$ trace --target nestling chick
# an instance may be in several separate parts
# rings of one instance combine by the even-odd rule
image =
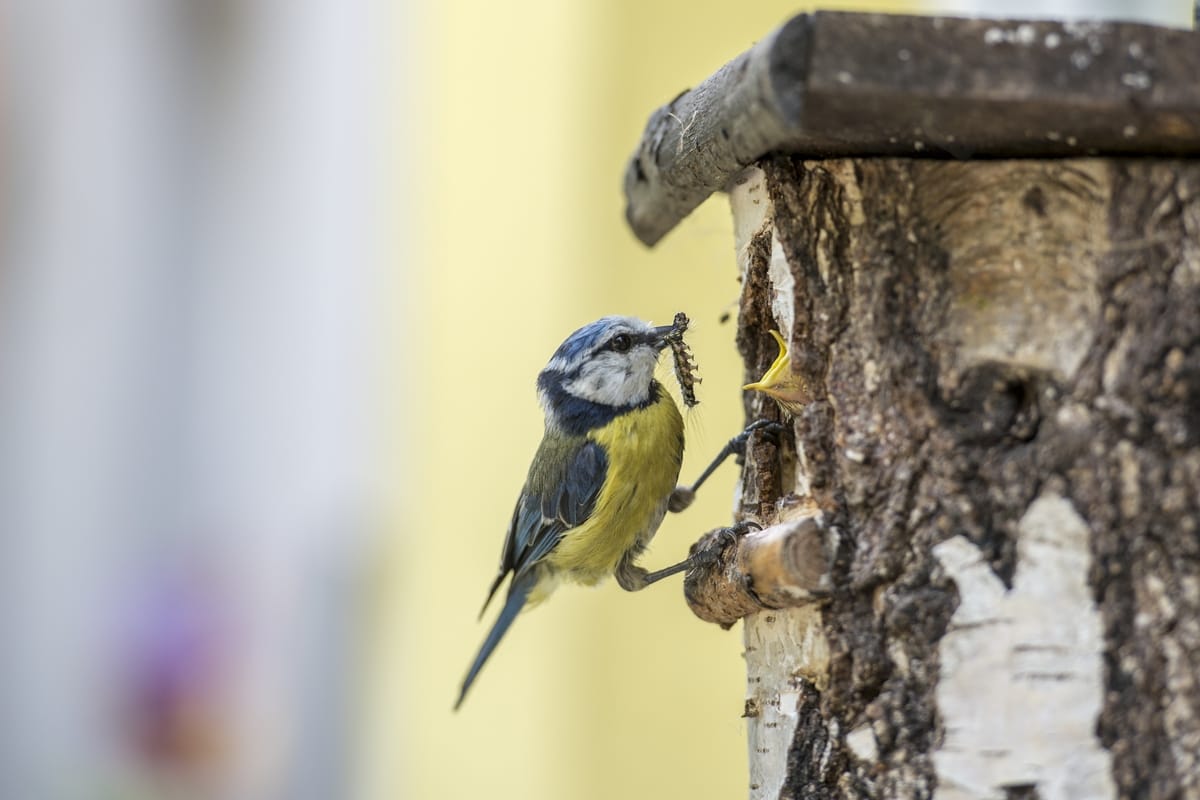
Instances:
[[[773,398],[785,413],[794,416],[800,413],[805,405],[811,398],[802,379],[792,372],[792,361],[788,345],[778,331],[771,330],[770,334],[775,340],[779,348],[779,352],[774,362],[759,380],[745,385],[742,389],[759,391]]]

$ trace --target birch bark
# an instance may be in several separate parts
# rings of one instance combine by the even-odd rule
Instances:
[[[771,525],[801,514],[816,516],[833,543],[830,599],[806,607],[762,610],[744,619],[752,797],[1027,798],[1200,797],[1200,164],[1194,161],[1097,159],[965,162],[881,158],[811,161],[781,155],[743,173],[730,190],[743,287],[738,337],[748,381],[762,376],[777,352],[768,330],[778,329],[791,347],[793,371],[809,394],[782,442],[758,441],[749,451],[738,503],[740,515]],[[747,417],[786,419],[766,395],[746,395]]]

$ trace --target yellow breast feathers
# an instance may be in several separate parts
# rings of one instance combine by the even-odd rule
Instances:
[[[591,586],[613,572],[622,556],[631,548],[644,546],[652,538],[664,516],[668,499],[677,482],[683,452],[683,422],[675,402],[666,391],[661,391],[654,403],[621,415],[608,424],[589,432],[588,438],[603,447],[608,459],[607,473],[593,512],[584,523],[566,532],[562,540],[547,558],[549,565],[568,579]]]

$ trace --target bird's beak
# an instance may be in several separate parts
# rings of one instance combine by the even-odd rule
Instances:
[[[666,347],[669,343],[671,335],[675,332],[675,325],[666,325],[653,328],[654,337],[652,343],[654,347],[660,351]]]
[[[770,334],[775,340],[779,348],[779,353],[774,362],[760,380],[743,386],[743,390],[752,390],[762,392],[772,397],[786,411],[794,415],[798,413],[811,398],[811,394],[801,378],[792,373],[792,363],[788,344],[777,331],[771,329]]]

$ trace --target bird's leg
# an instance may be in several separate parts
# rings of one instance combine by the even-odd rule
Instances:
[[[739,434],[731,438],[691,487],[677,486],[670,496],[668,508],[671,512],[681,512],[691,505],[699,488],[716,469],[731,455],[744,456],[747,444],[752,434],[760,430],[770,436],[776,436],[784,430],[784,426],[776,421],[762,419],[755,421]]]
[[[619,585],[628,592],[638,591],[658,581],[675,574],[715,563],[725,548],[739,537],[753,530],[761,530],[761,525],[752,521],[744,521],[727,528],[723,528],[713,531],[694,546],[688,558],[674,565],[651,572],[633,563],[636,554],[627,553],[618,564],[615,575]]]
[[[654,572],[650,572],[634,563],[628,558],[623,558],[614,573],[618,583],[622,589],[631,592],[639,591],[657,581],[687,569],[690,565],[688,560]]]

